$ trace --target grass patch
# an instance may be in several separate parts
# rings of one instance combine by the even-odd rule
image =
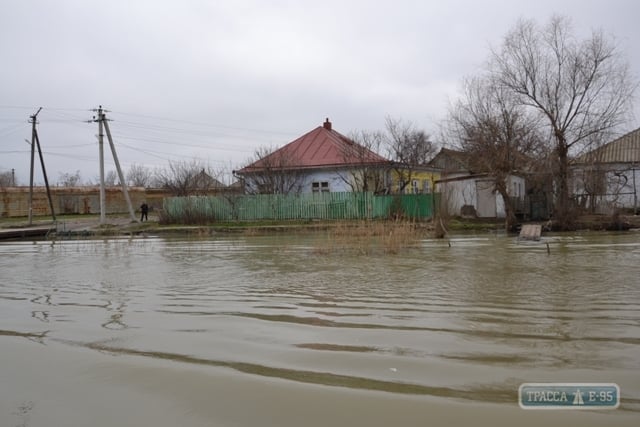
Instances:
[[[417,246],[418,242],[429,235],[430,229],[422,223],[401,220],[393,221],[364,221],[340,222],[327,229],[325,242],[319,244],[315,251],[322,254],[341,252],[350,252],[365,255],[380,251],[389,254],[397,254],[408,248]]]
[[[447,228],[452,231],[479,231],[496,230],[504,228],[504,222],[492,219],[487,220],[475,219],[455,218],[451,218],[447,224]]]

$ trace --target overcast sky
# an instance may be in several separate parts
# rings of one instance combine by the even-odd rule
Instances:
[[[498,47],[505,34],[522,18],[531,18],[545,24],[553,13],[570,16],[577,36],[588,36],[592,29],[601,29],[613,38],[626,56],[636,77],[640,74],[640,2],[633,0],[578,0],[358,1],[128,0],[2,0],[0,4],[0,172],[15,169],[18,184],[29,185],[30,116],[41,107],[38,129],[50,182],[56,183],[61,173],[80,171],[83,180],[97,182],[98,170],[97,123],[88,123],[99,104],[106,107],[118,154],[125,172],[133,162],[153,168],[177,161],[200,159],[217,168],[236,168],[243,165],[259,146],[281,146],[318,126],[328,117],[339,132],[383,129],[386,115],[409,121],[433,135],[445,115],[450,101],[457,96],[462,77],[479,73],[488,57],[490,47]],[[635,117],[626,129],[640,127],[640,102],[636,101]],[[107,171],[115,169],[108,148],[105,153]],[[38,165],[35,182],[44,182]]]

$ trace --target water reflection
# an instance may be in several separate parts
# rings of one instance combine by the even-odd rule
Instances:
[[[164,238],[94,240],[0,244],[0,270],[5,278],[0,285],[1,337],[21,337],[45,343],[49,340],[111,354],[230,369],[240,375],[248,374],[327,386],[513,404],[520,382],[566,381],[581,382],[619,382],[624,392],[623,409],[640,412],[640,291],[637,278],[640,271],[640,240],[637,234],[588,234],[550,237],[542,244],[520,243],[506,236],[462,236],[451,241],[425,240],[421,245],[397,255],[318,251],[313,248],[324,236],[239,236],[200,239]]]

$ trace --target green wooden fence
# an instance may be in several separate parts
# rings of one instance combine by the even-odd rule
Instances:
[[[172,223],[188,223],[192,222],[203,223],[218,221],[294,220],[323,219],[355,219],[405,217],[416,219],[430,218],[433,214],[433,204],[438,198],[440,194],[381,195],[365,192],[356,193],[348,192],[338,193],[320,193],[281,195],[277,194],[251,195],[231,195],[211,197],[201,196],[166,198],[163,204],[163,220]]]

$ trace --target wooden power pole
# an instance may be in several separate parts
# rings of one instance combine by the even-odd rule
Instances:
[[[53,221],[56,221],[55,213],[47,175],[43,156],[36,127],[37,120],[37,116],[43,108],[41,106],[36,113],[29,118],[32,125],[31,153],[30,170],[30,190],[29,195],[28,218],[28,224],[32,226],[33,212],[33,194],[34,172],[34,167],[35,147],[37,146],[40,161],[46,188],[49,205]]]

